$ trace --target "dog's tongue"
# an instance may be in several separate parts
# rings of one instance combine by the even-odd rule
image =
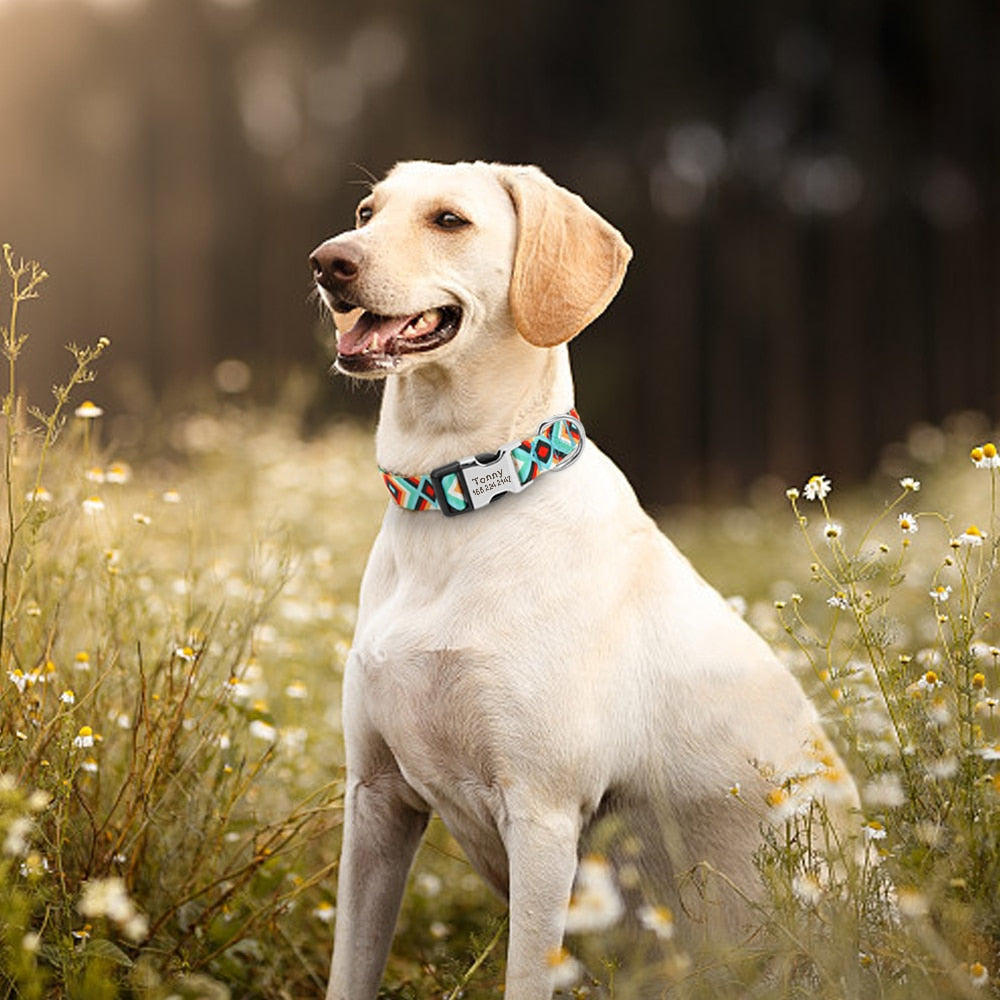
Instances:
[[[338,352],[345,357],[365,353],[382,354],[388,345],[398,338],[415,337],[425,334],[436,328],[441,318],[441,310],[430,309],[414,315],[398,317],[390,317],[380,316],[370,312],[363,312],[351,328],[339,334],[338,341]]]
[[[362,313],[354,325],[348,330],[339,334],[337,351],[342,355],[348,356],[366,353],[381,353],[388,342],[399,334],[411,321],[413,317],[382,317],[366,311]]]

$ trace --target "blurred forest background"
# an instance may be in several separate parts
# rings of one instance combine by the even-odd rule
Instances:
[[[885,446],[917,423],[975,407],[996,418],[1000,403],[1000,4],[967,0],[503,0],[0,0],[0,237],[50,270],[44,303],[24,315],[33,338],[27,363],[41,392],[63,367],[62,343],[112,339],[98,391],[122,442],[179,387],[198,383],[267,398],[295,365],[322,373],[328,334],[309,295],[308,253],[320,240],[348,226],[364,180],[404,158],[487,159],[537,163],[621,227],[637,253],[622,293],[609,312],[574,344],[580,412],[651,504],[729,496],[771,472],[786,486],[820,470],[842,483],[870,473]],[[375,412],[377,395],[323,383],[313,413]]]

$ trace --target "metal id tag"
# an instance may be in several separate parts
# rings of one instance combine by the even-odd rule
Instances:
[[[495,497],[504,493],[519,492],[523,487],[518,477],[512,455],[506,449],[501,451],[497,457],[484,460],[477,456],[474,464],[462,466],[462,471],[473,508],[478,509],[485,506]]]

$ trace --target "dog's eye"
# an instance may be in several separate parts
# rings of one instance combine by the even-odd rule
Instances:
[[[360,227],[369,222],[373,215],[373,208],[369,205],[362,205],[357,209],[356,216],[357,226]]]
[[[454,230],[469,225],[469,221],[458,214],[447,210],[443,210],[433,217],[433,224],[438,228],[446,230]]]

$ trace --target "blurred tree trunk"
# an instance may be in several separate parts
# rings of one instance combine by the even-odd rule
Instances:
[[[145,21],[146,35],[142,49],[146,56],[144,133],[148,237],[144,244],[150,248],[150,303],[144,335],[154,389],[161,390],[175,378],[205,372],[215,337],[213,308],[215,269],[213,238],[217,230],[215,207],[218,197],[214,182],[211,61],[207,49],[212,38],[201,22],[199,0],[173,0],[152,5]]]

